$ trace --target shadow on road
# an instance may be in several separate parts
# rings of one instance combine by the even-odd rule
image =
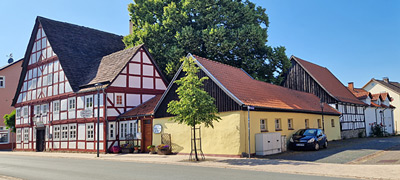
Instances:
[[[361,157],[383,150],[388,150],[396,146],[400,145],[400,139],[399,135],[394,137],[374,138],[361,138],[349,139],[329,142],[328,149],[322,149],[318,151],[294,151],[290,150],[286,152],[279,154],[260,157],[263,158],[270,159],[291,160],[313,162],[338,163],[346,163]]]
[[[291,165],[297,165],[310,164],[308,163],[298,162],[288,161],[276,160],[258,159],[228,159],[224,160],[220,160],[216,162],[226,163],[232,165],[244,165],[249,166],[268,165],[280,165],[284,164]]]

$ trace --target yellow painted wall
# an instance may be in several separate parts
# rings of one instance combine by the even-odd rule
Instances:
[[[239,155],[243,152],[248,152],[247,111],[236,111],[234,112],[225,112],[218,114],[221,118],[220,122],[214,124],[214,129],[201,127],[203,154]],[[252,111],[250,114],[251,122],[250,126],[251,140],[251,153],[255,153],[255,134],[260,133],[260,119],[266,119],[268,131],[262,133],[275,132],[279,132],[283,135],[286,135],[288,141],[291,135],[299,129],[305,128],[305,119],[309,119],[309,124],[310,128],[317,128],[317,119],[321,119],[321,115],[315,114],[280,112],[266,112]],[[163,128],[161,133],[167,133],[171,134],[172,147],[173,147],[172,151],[182,153],[190,153],[191,146],[190,139],[191,135],[189,126],[176,123],[168,120],[170,118],[157,118],[153,120],[153,124],[161,124]],[[325,131],[329,140],[334,140],[341,139],[340,134],[339,116],[329,116],[325,115]],[[153,134],[153,144],[157,145],[161,144],[161,134]],[[275,118],[281,118],[281,131],[275,131]],[[293,118],[293,130],[288,130],[288,118]],[[331,127],[331,119],[334,119],[335,127]]]
[[[365,88],[365,89],[373,94],[385,92],[388,92],[390,96],[394,99],[390,104],[396,107],[393,112],[395,131],[396,132],[397,130],[397,134],[400,134],[400,94],[378,83],[374,82],[375,84],[376,85],[372,86],[371,81]]]

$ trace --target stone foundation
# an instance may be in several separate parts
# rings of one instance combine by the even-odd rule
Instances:
[[[355,138],[359,138],[361,134],[362,136],[360,137],[364,137],[366,136],[365,131],[365,129],[354,129],[356,130],[351,130],[341,131],[341,138],[344,139]]]

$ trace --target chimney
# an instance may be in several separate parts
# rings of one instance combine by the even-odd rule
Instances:
[[[383,80],[385,83],[389,83],[389,78],[387,77],[383,77]]]
[[[130,19],[129,21],[129,33],[132,34],[133,25]]]
[[[348,88],[351,90],[354,90],[354,83],[353,82],[349,82],[348,84]]]

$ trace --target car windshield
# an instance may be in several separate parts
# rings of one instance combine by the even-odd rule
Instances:
[[[317,132],[317,130],[315,129],[302,129],[298,131],[297,130],[296,135],[309,136],[315,136]]]

